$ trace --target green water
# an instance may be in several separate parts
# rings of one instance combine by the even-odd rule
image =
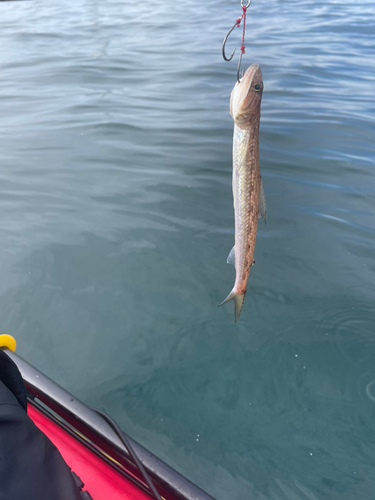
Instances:
[[[233,303],[217,308],[234,284],[234,268],[225,263],[234,238],[231,174],[232,120],[228,113],[229,96],[235,82],[236,62],[224,63],[221,57],[221,39],[241,12],[238,1],[157,1],[138,5],[118,0],[63,2],[0,2],[0,297],[1,331],[13,334],[18,342],[18,353],[84,401],[110,413],[129,434],[219,500],[367,500],[375,497],[375,218],[375,96],[375,14],[373,1],[254,1],[248,13],[245,64],[260,63],[264,81],[260,141],[261,166],[268,209],[267,225],[260,224],[248,291],[240,322],[233,324]],[[227,49],[240,45],[240,31],[233,32]]]

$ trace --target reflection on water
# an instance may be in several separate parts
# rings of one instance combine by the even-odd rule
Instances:
[[[233,124],[228,112],[229,96],[235,81],[236,65],[221,60],[221,40],[239,13],[239,3],[233,1],[172,3],[158,1],[143,7],[116,0],[80,0],[74,3],[7,2],[0,5],[0,97],[1,261],[0,304],[3,331],[16,335],[19,353],[84,400],[111,413],[132,436],[220,500],[251,498],[259,500],[368,499],[374,493],[374,402],[375,398],[374,273],[374,90],[373,2],[284,2],[254,3],[249,11],[245,62],[261,64],[265,85],[262,107],[260,153],[269,216],[266,227],[259,226],[255,262],[241,320],[234,326],[232,306],[217,308],[234,280],[233,268],[225,263],[233,241],[233,210],[231,194],[231,147]],[[240,42],[240,31],[233,32],[227,50]]]

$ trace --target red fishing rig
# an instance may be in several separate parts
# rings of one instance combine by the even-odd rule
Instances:
[[[225,61],[231,61],[236,50],[235,48],[228,59],[225,53],[225,46],[228,38],[231,33],[235,27],[239,28],[242,22],[243,29],[242,34],[242,41],[240,49],[240,55],[237,68],[237,81],[240,82],[240,71],[242,56],[245,52],[245,34],[246,14],[252,0],[248,0],[247,6],[243,4],[243,0],[241,0],[242,15],[236,19],[236,21],[228,32],[223,41],[222,48],[222,54]]]

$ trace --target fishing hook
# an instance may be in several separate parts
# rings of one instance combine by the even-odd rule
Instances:
[[[239,23],[237,19],[236,21],[232,27],[228,32],[223,41],[222,48],[222,53],[224,60],[228,62],[232,60],[234,54],[236,49],[234,49],[230,57],[228,58],[226,57],[225,52],[225,46],[228,38],[230,34],[231,34],[235,27],[239,26]]]
[[[241,50],[240,55],[237,67],[237,73],[236,78],[237,76],[237,82],[240,83],[240,75],[239,77],[241,65],[242,55],[243,54]],[[241,79],[243,75],[244,74],[242,74]]]
[[[228,38],[234,29],[235,27],[239,27],[242,20],[245,22],[246,12],[251,3],[251,0],[249,0],[246,6],[243,5],[243,0],[241,0],[241,6],[243,10],[243,15],[239,18],[236,21],[226,35],[223,41],[222,48],[222,56],[225,61],[231,61],[234,55],[236,49],[233,50],[229,58],[225,55],[225,48]],[[240,84],[240,70],[241,66],[242,56],[244,52],[244,30],[243,32],[243,43],[241,46],[241,50],[239,59],[237,67],[237,80]]]
[[[229,58],[227,57],[226,56],[225,51],[225,47],[227,40],[229,36],[236,26],[239,26],[238,20],[236,20],[235,24],[234,24],[225,37],[223,41],[222,48],[222,55],[225,61],[231,61],[233,57],[236,50],[236,49],[233,50]],[[240,75],[239,77],[241,64],[242,56],[243,53],[241,49],[239,59],[237,67],[237,80],[239,84],[240,82]]]

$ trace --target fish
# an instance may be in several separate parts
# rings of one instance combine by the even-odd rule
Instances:
[[[235,323],[239,318],[243,306],[251,266],[255,263],[254,256],[258,222],[258,218],[262,217],[266,223],[267,216],[265,196],[261,176],[259,162],[259,138],[260,112],[263,89],[263,81],[260,65],[252,64],[246,71],[242,78],[235,85],[232,91],[230,101],[230,113],[234,121],[233,150],[233,169],[232,184],[235,220],[235,243],[227,258],[227,262],[235,265],[236,275],[235,284],[229,295],[220,305],[220,306],[234,299]]]

